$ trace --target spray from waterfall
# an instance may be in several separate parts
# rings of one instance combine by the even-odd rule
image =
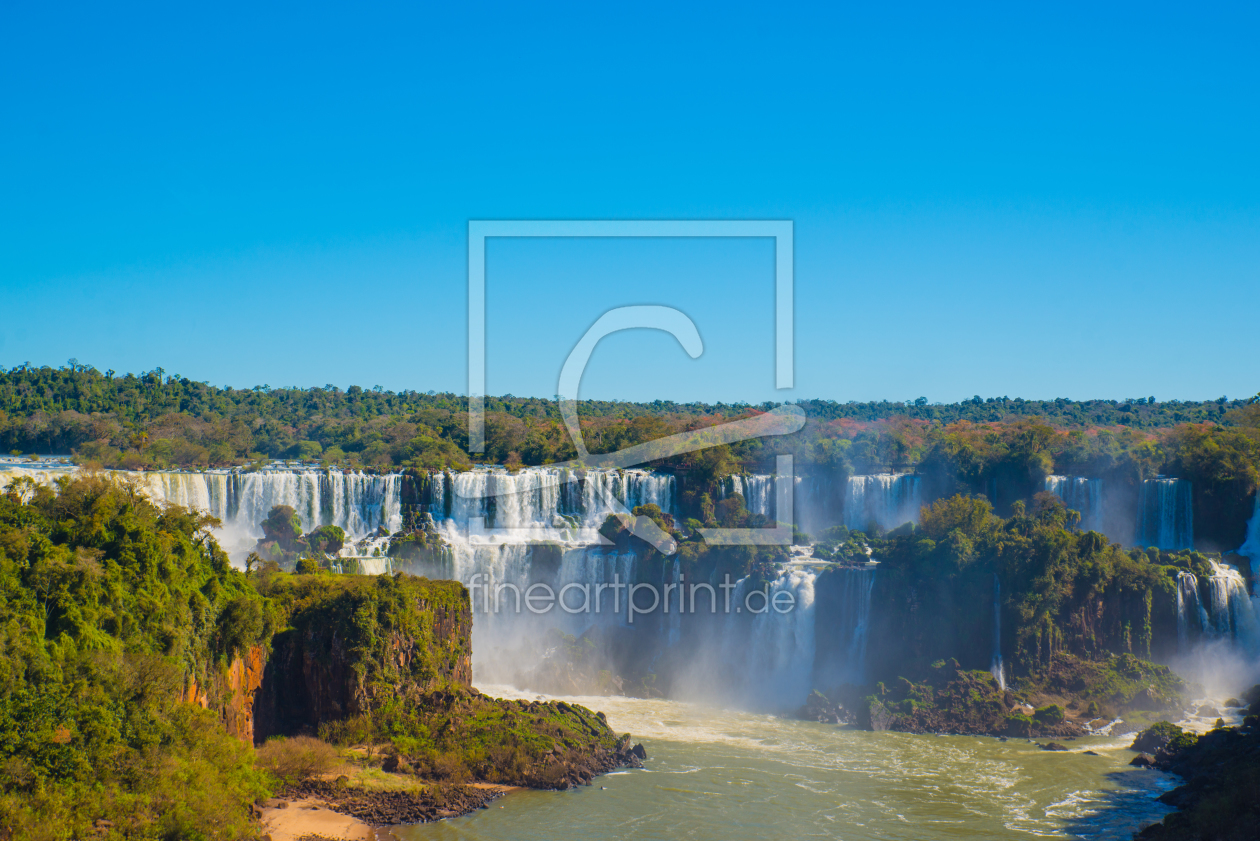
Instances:
[[[1246,537],[1242,546],[1237,550],[1237,554],[1249,558],[1252,584],[1251,598],[1253,609],[1253,614],[1260,618],[1260,587],[1257,587],[1257,579],[1260,579],[1260,489],[1255,494],[1254,508],[1253,513],[1247,524]]]

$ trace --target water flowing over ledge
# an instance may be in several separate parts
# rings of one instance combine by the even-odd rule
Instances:
[[[669,473],[641,469],[584,471],[580,477],[561,467],[534,467],[512,472],[499,468],[420,474],[377,474],[321,468],[274,465],[262,470],[134,473],[156,499],[206,511],[221,520],[220,542],[239,562],[263,535],[259,525],[273,505],[292,505],[307,532],[323,525],[338,525],[350,538],[341,554],[356,559],[358,569],[372,574],[402,570],[485,588],[505,585],[522,594],[541,582],[556,590],[617,585],[651,579],[678,586],[653,617],[632,624],[624,609],[574,613],[559,608],[542,617],[474,602],[478,679],[512,681],[525,666],[554,656],[553,632],[598,638],[612,647],[623,638],[654,652],[650,670],[689,646],[718,653],[714,662],[697,669],[696,692],[710,683],[729,698],[755,708],[784,709],[812,685],[859,684],[867,678],[866,657],[876,575],[873,569],[836,569],[824,592],[819,589],[821,564],[787,563],[764,583],[770,594],[791,594],[794,612],[687,616],[680,609],[684,574],[676,557],[664,571],[643,569],[637,552],[602,542],[598,530],[613,510],[651,504],[677,519],[680,482]],[[1181,572],[1174,591],[1178,650],[1188,656],[1202,644],[1223,644],[1253,657],[1260,653],[1260,622],[1245,580],[1236,568],[1213,560],[1210,575]],[[797,509],[815,508],[854,530],[895,527],[916,520],[923,499],[922,478],[905,472],[848,476],[836,483],[810,476],[796,478]],[[1190,482],[1162,477],[1140,483],[1136,543],[1173,549],[1194,541]],[[1082,529],[1100,524],[1104,502],[1102,481],[1087,476],[1047,476],[1044,487],[1082,513]],[[403,529],[410,509],[417,510],[440,539],[440,551],[412,561],[389,556],[390,537]],[[740,494],[751,512],[772,518],[774,477],[767,474],[732,475],[719,485],[719,495]],[[1003,683],[1000,583],[994,581],[992,672]],[[0,476],[25,475],[46,482],[74,470],[70,465],[40,464],[10,467]],[[1258,501],[1239,554],[1260,560],[1260,505]],[[732,601],[737,608],[749,593],[751,580],[736,580]]]

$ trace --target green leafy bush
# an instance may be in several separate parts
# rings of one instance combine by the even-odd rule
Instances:
[[[1033,717],[1038,723],[1048,725],[1055,725],[1063,722],[1066,717],[1063,708],[1058,705],[1053,704],[1036,709]]]
[[[341,762],[337,749],[323,741],[307,736],[284,737],[280,736],[268,740],[256,753],[256,764],[286,782],[295,782],[329,772]]]

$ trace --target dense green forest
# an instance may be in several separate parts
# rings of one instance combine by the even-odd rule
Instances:
[[[479,779],[548,789],[589,781],[591,775],[630,762],[628,735],[619,740],[596,713],[575,705],[505,701],[483,697],[471,688],[471,615],[468,592],[460,583],[407,576],[328,575],[315,564],[303,575],[289,575],[266,563],[249,574],[234,570],[208,531],[218,521],[185,508],[153,504],[133,479],[95,471],[43,485],[18,477],[0,497],[0,838],[33,841],[80,839],[245,839],[259,836],[253,805],[291,781],[265,759],[306,749],[268,741],[257,756],[250,742],[317,730],[342,747],[368,742],[367,769],[379,769],[392,754],[394,769],[413,776],[391,785],[416,788],[415,776],[454,783]],[[251,682],[243,678],[245,660],[257,667]]]
[[[253,767],[253,750],[225,731],[217,713],[179,701],[188,676],[208,686],[207,677],[243,648],[270,634],[275,618],[267,604],[208,536],[209,519],[199,513],[155,507],[136,486],[95,475],[44,487],[19,478],[0,498],[0,792],[0,826],[22,838],[87,837],[95,821],[109,821],[120,835],[131,837],[196,838],[215,826],[217,838],[252,837],[247,805],[267,792],[266,776]]]
[[[870,538],[882,559],[880,595],[887,603],[880,615],[898,617],[905,632],[896,638],[901,668],[921,667],[943,657],[956,657],[979,668],[987,667],[992,649],[992,613],[975,609],[975,605],[992,605],[995,575],[1002,583],[1001,601],[1005,615],[1003,649],[1014,673],[1028,673],[1050,665],[1053,655],[1064,652],[1093,660],[1124,652],[1145,658],[1170,656],[1167,646],[1176,642],[1175,594],[1178,571],[1190,571],[1207,580],[1211,573],[1206,557],[1190,551],[1173,553],[1150,549],[1125,549],[1094,532],[1079,530],[1079,513],[1066,508],[1056,496],[1042,492],[1029,507],[1017,502],[1011,518],[999,518],[986,499],[956,496],[925,506],[918,526],[906,525],[881,538]],[[916,601],[915,588],[935,594],[932,600]]]
[[[452,393],[389,392],[379,388],[219,388],[157,369],[140,375],[120,376],[74,362],[61,369],[20,366],[0,373],[0,451],[72,454],[108,467],[224,466],[277,458],[317,460],[333,465],[375,469],[462,467],[468,465],[466,399]],[[770,443],[748,442],[718,456],[718,469],[760,470],[776,452],[790,450],[810,466],[841,469],[900,468],[937,457],[966,460],[960,469],[981,471],[994,450],[1018,452],[1021,457],[1064,455],[1070,465],[1132,456],[1153,463],[1158,456],[1142,450],[1163,444],[1167,430],[1182,425],[1203,425],[1214,429],[1256,428],[1260,410],[1255,400],[1157,401],[1152,396],[1128,400],[1048,401],[977,397],[957,404],[929,404],[924,398],[903,402],[845,403],[823,400],[800,401],[810,421],[802,432]],[[592,452],[607,452],[770,409],[773,405],[582,401],[583,434]],[[503,464],[542,464],[575,457],[552,400],[508,396],[486,398],[487,451],[475,460]],[[678,460],[677,466],[696,467],[694,458]],[[714,459],[698,459],[702,470]]]

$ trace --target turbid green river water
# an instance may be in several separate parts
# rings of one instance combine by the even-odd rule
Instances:
[[[643,742],[650,755],[645,770],[624,770],[597,778],[591,786],[565,792],[518,792],[494,802],[489,809],[434,824],[394,828],[400,841],[443,839],[689,839],[721,841],[776,838],[899,839],[1128,838],[1132,832],[1168,812],[1154,798],[1177,783],[1162,773],[1130,768],[1132,736],[1093,736],[1069,742],[1070,752],[1048,752],[1023,740],[869,732],[669,701],[598,697],[565,699],[605,711],[612,727]],[[489,695],[536,698],[507,687],[482,687]]]

